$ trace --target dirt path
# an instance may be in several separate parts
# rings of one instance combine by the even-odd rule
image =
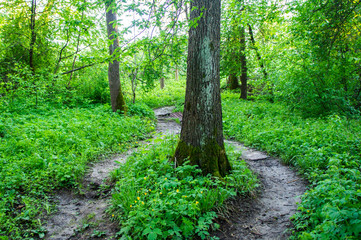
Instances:
[[[44,226],[47,230],[46,239],[58,240],[77,239],[115,239],[116,234],[119,230],[117,224],[110,221],[109,217],[106,213],[109,203],[110,198],[109,191],[109,187],[106,182],[111,171],[119,167],[119,163],[123,163],[132,152],[136,151],[136,149],[131,149],[127,152],[107,159],[92,165],[89,172],[85,177],[81,189],[81,193],[76,193],[64,190],[60,192],[53,198],[53,202],[57,207],[57,212],[47,219],[47,224]],[[174,107],[164,107],[166,108],[156,109],[155,113],[158,119],[158,123],[155,138],[163,134],[178,134],[180,131],[180,125],[173,121],[171,113]],[[151,141],[146,141],[139,143],[142,145],[149,144]]]
[[[233,202],[232,206],[235,210],[230,215],[230,219],[222,221],[221,229],[215,234],[221,239],[227,240],[230,239],[243,239],[247,240],[260,239],[268,240],[283,239],[288,239],[291,233],[286,230],[291,227],[290,217],[295,213],[297,209],[296,202],[301,200],[297,197],[304,193],[306,189],[306,184],[304,180],[298,176],[296,172],[281,163],[279,159],[270,157],[264,153],[253,149],[248,148],[237,142],[231,141],[226,141],[226,143],[231,144],[242,152],[242,158],[245,159],[251,169],[258,174],[261,183],[261,187],[256,198],[239,199]]]
[[[261,152],[246,148],[237,142],[225,141],[233,145],[242,152],[242,156],[248,163],[251,169],[259,174],[262,184],[262,188],[256,199],[242,199],[233,203],[234,210],[228,219],[222,222],[222,227],[215,235],[222,239],[286,239],[289,235],[283,232],[290,226],[289,217],[293,215],[296,210],[296,197],[302,194],[305,190],[305,184],[294,172],[287,167],[282,165],[278,159],[271,158]],[[117,224],[111,222],[106,212],[110,201],[109,187],[106,182],[111,171],[119,167],[119,163],[125,162],[127,157],[137,149],[132,149],[127,152],[94,164],[84,180],[80,195],[67,191],[61,191],[54,197],[53,201],[57,206],[57,212],[48,219],[45,227],[48,232],[45,238],[58,240],[73,239],[115,239],[119,230]],[[156,138],[163,134],[178,134],[181,126],[173,119],[182,117],[172,113],[172,106],[154,110],[158,121]],[[149,144],[152,140],[140,143],[141,144]]]
[[[46,227],[47,231],[46,239],[62,240],[67,239],[91,239],[97,237],[102,237],[102,239],[112,239],[111,236],[115,236],[117,231],[118,231],[117,224],[111,222],[105,211],[108,206],[108,201],[110,197],[105,188],[101,187],[105,182],[109,175],[110,171],[118,167],[120,165],[116,162],[124,162],[130,151],[126,153],[111,158],[93,165],[90,172],[86,176],[83,185],[81,194],[68,191],[60,191],[54,198],[54,202],[57,206],[57,211],[47,222]]]

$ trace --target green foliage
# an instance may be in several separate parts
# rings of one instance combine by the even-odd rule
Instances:
[[[313,116],[336,111],[351,114],[355,114],[355,109],[359,109],[361,97],[360,92],[361,88],[360,79],[361,74],[360,70],[361,44],[360,17],[359,13],[361,8],[360,1],[318,1],[294,1],[290,9],[293,16],[289,24],[288,31],[292,34],[289,38],[288,45],[283,53],[283,63],[279,63],[281,67],[282,77],[278,79],[280,94],[287,100],[292,102],[294,107],[300,109],[306,113]]]
[[[0,95],[2,95],[0,102],[4,105],[10,108],[18,107],[22,107],[22,108],[27,106],[36,107],[40,104],[45,100],[50,100],[52,96],[51,92],[53,92],[49,83],[53,76],[49,74],[43,72],[33,73],[29,67],[23,64],[17,64],[19,63],[13,65],[11,72],[8,72],[4,81],[2,82],[0,81]]]
[[[153,122],[136,116],[126,117],[111,112],[108,105],[102,106],[93,106],[86,108],[62,109],[53,109],[49,106],[30,110],[12,111],[3,110],[0,116],[0,127],[1,131],[0,146],[0,236],[5,235],[15,239],[23,239],[41,237],[45,231],[41,227],[41,216],[50,210],[47,195],[55,189],[77,187],[85,172],[89,161],[93,161],[101,154],[124,151],[135,141],[146,138],[148,132],[154,130]]]
[[[361,218],[360,211],[361,201],[360,194],[361,184],[360,165],[361,159],[360,152],[361,140],[359,134],[361,130],[360,120],[351,120],[337,115],[333,115],[323,118],[302,118],[297,112],[289,110],[284,104],[272,104],[265,102],[247,102],[238,100],[238,95],[226,93],[223,96],[223,103],[224,131],[227,136],[242,141],[251,146],[265,150],[269,153],[280,155],[284,162],[296,166],[308,179],[313,187],[305,194],[299,207],[300,212],[295,215],[294,219],[295,227],[294,238],[309,239],[357,239],[361,238],[360,225]]]
[[[257,178],[247,166],[246,161],[240,161],[242,153],[238,151],[231,145],[226,145],[226,150],[227,156],[230,160],[232,165],[232,169],[231,174],[226,176],[226,180],[229,186],[235,188],[240,195],[246,195],[252,193],[258,186],[259,188],[259,183]]]
[[[177,139],[167,138],[145,149],[139,150],[132,155],[124,165],[113,174],[119,179],[116,184],[113,196],[112,206],[110,210],[121,225],[120,235],[125,239],[130,236],[139,239],[189,239],[196,236],[202,239],[209,239],[208,231],[218,227],[213,221],[217,215],[213,209],[222,206],[226,199],[236,195],[237,188],[242,193],[247,193],[256,187],[256,178],[246,167],[245,162],[237,162],[234,173],[222,181],[210,176],[201,176],[201,170],[195,166],[185,165],[175,168],[169,160],[175,149]]]
[[[361,174],[359,170],[360,163],[348,155],[348,159],[344,156],[337,156],[329,161],[329,168],[321,175],[316,187],[310,190],[302,197],[302,201],[299,205],[299,210],[293,218],[296,225],[295,230],[299,239],[359,239],[361,235],[361,231],[360,227],[361,221]]]
[[[153,110],[145,104],[143,103],[135,103],[133,104],[129,104],[128,107],[128,114],[131,116],[136,116],[145,117],[149,118],[154,119],[155,117]]]
[[[139,97],[139,101],[146,104],[152,108],[158,108],[164,106],[180,105],[184,103],[185,91],[185,80],[182,76],[177,82],[171,75],[168,75],[168,78],[165,79],[165,86],[163,90],[157,85],[153,90],[149,91],[142,91]]]
[[[100,64],[91,68],[85,69],[76,74],[76,78],[73,83],[74,87],[74,93],[77,97],[86,101],[90,101],[93,103],[101,103],[103,104],[110,103],[110,93],[108,80],[107,69],[107,64]]]

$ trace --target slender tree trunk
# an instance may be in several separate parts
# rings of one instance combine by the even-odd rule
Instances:
[[[164,82],[164,77],[163,77],[159,80],[160,84],[160,88],[163,89],[164,89],[164,85],[165,87]]]
[[[265,81],[267,82],[268,78],[268,74],[264,65],[264,63],[256,45],[254,37],[252,28],[250,24],[248,24],[249,34],[250,34],[251,42],[252,46],[256,53],[257,58],[259,62],[260,66],[264,76]],[[274,87],[273,83],[268,83],[269,93],[271,97],[270,100],[272,103],[274,100],[274,93],[273,91]]]
[[[185,15],[187,22],[189,22],[189,18],[188,7],[188,3],[186,2],[184,3],[185,7]]]
[[[73,74],[73,71],[71,72],[70,75],[69,80],[66,88],[69,89],[70,89],[70,86]],[[77,54],[74,58],[72,66],[72,71],[73,69],[74,71],[75,65],[75,61],[76,63]]]
[[[137,81],[138,69],[136,68],[132,70],[131,76],[131,80],[132,96],[132,102],[134,105],[136,98],[136,93],[137,85]]]
[[[81,29],[83,28],[80,28],[78,33],[77,40],[77,44],[74,58],[73,59],[72,70],[73,70],[74,70],[75,66],[75,65],[79,51],[80,41],[81,34],[82,30]],[[68,85],[67,83],[67,88],[69,88],[72,80],[73,72],[73,71],[72,71],[69,78]],[[84,11],[82,11],[81,21],[83,21],[84,15]]]
[[[179,71],[178,66],[176,66],[175,71],[175,80],[178,81],[179,79]]]
[[[220,24],[221,0],[195,0],[191,2],[191,19],[193,20],[199,17],[203,10],[203,15],[198,21],[198,26],[189,30],[186,95],[181,134],[179,142],[174,157],[177,165],[182,165],[185,160],[189,159],[192,165],[198,165],[202,170],[203,174],[212,174],[218,177],[223,177],[229,172],[231,168],[226,155],[224,147],[221,104],[220,89],[220,77],[219,73],[220,63]]]
[[[31,34],[30,39],[29,58],[29,65],[32,72],[35,72],[34,59],[34,48],[36,40],[36,33],[35,29],[36,17],[36,0],[32,0],[31,5],[31,9],[30,26]]]
[[[248,24],[248,27],[251,40],[252,47],[255,51],[256,52],[256,56],[258,60],[264,76],[265,80],[267,80],[268,76],[268,74],[264,66],[264,64],[260,54],[256,45],[254,37],[252,28],[250,24]]]
[[[118,34],[116,25],[117,19],[116,14],[114,10],[115,6],[115,0],[105,0],[106,10],[106,19],[108,38],[111,43],[109,46],[109,52],[111,59],[109,63],[108,72],[108,79],[109,83],[111,100],[112,109],[115,113],[118,110],[125,113],[126,111],[126,106],[124,98],[122,93],[120,81],[119,64],[118,60],[115,58],[113,58],[113,54],[118,50],[119,46]]]
[[[246,47],[245,28],[242,27],[240,31],[240,53],[241,71],[241,94],[240,98],[243,99],[247,99],[247,75],[247,70],[248,72],[247,65],[247,61],[245,52],[246,48]]]
[[[69,43],[70,38],[69,34],[69,30],[66,30],[67,34],[67,38],[66,42],[62,48],[61,49],[59,53],[59,56],[53,73],[56,74],[58,71],[60,67],[60,64],[63,58],[62,53],[63,55],[63,52],[68,45]]]

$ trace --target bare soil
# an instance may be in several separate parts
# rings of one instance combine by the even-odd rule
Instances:
[[[263,152],[248,148],[237,142],[230,141],[225,142],[233,145],[242,152],[242,158],[247,162],[249,167],[257,174],[261,182],[261,186],[256,197],[239,198],[231,201],[230,206],[231,211],[227,218],[219,219],[221,227],[214,235],[224,240],[233,239],[248,239],[246,240],[260,239],[269,240],[288,239],[291,233],[288,229],[293,226],[289,218],[297,211],[296,202],[300,201],[299,196],[305,192],[307,183],[293,170],[289,167],[282,164],[280,160],[269,156]]]
[[[289,235],[288,229],[291,225],[289,218],[295,213],[297,197],[305,191],[306,183],[293,171],[289,167],[282,165],[279,159],[269,157],[264,153],[248,148],[237,142],[226,141],[235,146],[237,150],[242,151],[242,156],[247,162],[252,170],[258,174],[262,185],[257,196],[232,200],[229,204],[229,214],[225,217],[217,219],[222,227],[213,234],[221,239],[287,239]],[[126,161],[127,157],[137,149],[132,149],[126,152],[93,164],[83,182],[80,192],[75,193],[69,190],[63,190],[54,195],[53,202],[57,207],[57,212],[49,217],[45,226],[47,230],[46,239],[64,240],[69,239],[116,239],[116,234],[119,230],[117,224],[111,221],[106,211],[109,206],[111,187],[108,180],[110,172]],[[174,107],[166,107],[154,110],[158,120],[156,137],[167,134],[179,134],[181,129],[180,123],[182,116],[178,113],[172,113]],[[139,143],[149,145],[151,141]]]
[[[47,219],[45,226],[47,230],[46,239],[60,240],[75,239],[116,239],[116,234],[119,230],[117,224],[111,221],[109,215],[105,212],[109,206],[109,202],[111,197],[109,193],[111,187],[108,182],[110,172],[119,167],[120,164],[125,162],[128,156],[138,149],[130,149],[128,152],[114,156],[93,164],[84,179],[79,193],[69,190],[63,190],[57,193],[53,198],[53,203],[56,204],[57,211]],[[180,125],[174,121],[178,116],[172,116],[173,107],[167,107],[155,110],[155,114],[158,118],[158,122],[156,132],[156,136],[170,134],[178,134],[180,131]],[[141,145],[151,144],[151,140],[140,142]]]
[[[57,212],[49,218],[45,227],[47,231],[46,239],[62,240],[67,239],[100,239],[114,239],[114,237],[119,230],[117,224],[111,221],[109,216],[105,211],[109,206],[109,186],[107,186],[107,180],[111,171],[115,169],[126,160],[127,156],[135,150],[131,150],[126,153],[115,156],[94,164],[84,179],[80,192],[76,192],[69,190],[62,190],[54,197],[53,201],[57,206]]]

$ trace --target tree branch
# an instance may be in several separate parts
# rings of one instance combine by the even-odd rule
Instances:
[[[79,67],[66,72],[61,73],[60,75],[64,75],[72,73],[76,71],[82,70],[82,69],[93,66],[97,64],[103,63],[104,61],[103,62],[99,62],[93,63]]]

